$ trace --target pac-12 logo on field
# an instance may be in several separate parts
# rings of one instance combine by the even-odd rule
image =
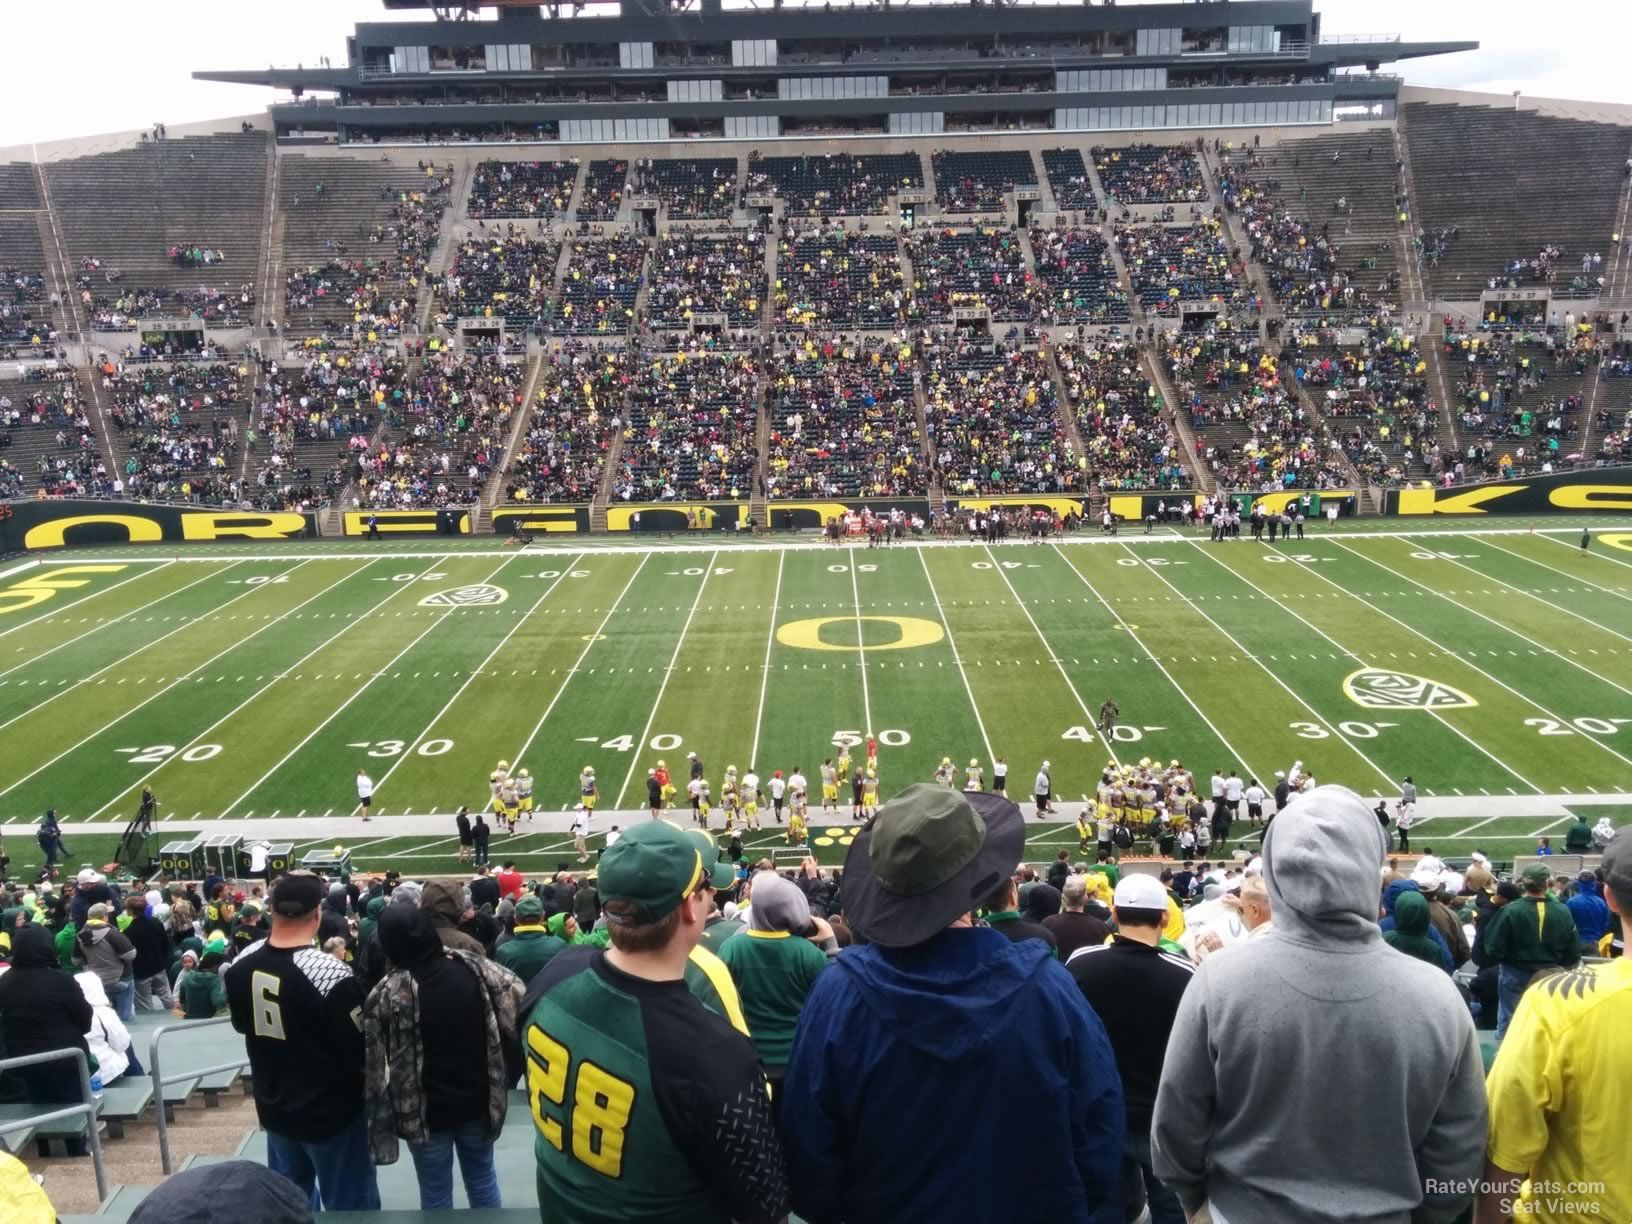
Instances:
[[[1391,710],[1412,709],[1438,710],[1473,707],[1479,704],[1472,697],[1446,684],[1404,672],[1381,669],[1363,669],[1353,673],[1344,680],[1343,691],[1359,705],[1366,708]]]
[[[484,583],[468,585],[434,593],[419,601],[420,606],[430,607],[453,608],[501,604],[507,600],[509,594],[505,589]]]

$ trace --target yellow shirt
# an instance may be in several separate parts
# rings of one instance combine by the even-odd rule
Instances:
[[[1624,958],[1540,978],[1527,990],[1486,1080],[1490,1115],[1489,1156],[1501,1168],[1529,1175],[1517,1219],[1545,1224],[1586,1219],[1632,1221],[1632,1181],[1626,1177],[1626,1155],[1632,1148],[1632,1120],[1625,1107],[1632,1098],[1632,1059],[1626,1058],[1625,1035],[1632,1027],[1632,960]]]

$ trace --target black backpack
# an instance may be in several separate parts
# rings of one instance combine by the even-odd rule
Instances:
[[[1127,824],[1117,824],[1113,832],[1113,842],[1119,848],[1124,850],[1129,849],[1134,845],[1133,833]]]

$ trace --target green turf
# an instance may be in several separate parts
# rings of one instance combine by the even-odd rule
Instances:
[[[816,772],[838,740],[877,736],[883,793],[929,777],[940,758],[1009,761],[1011,794],[1025,794],[1042,759],[1052,761],[1055,796],[1077,803],[1108,761],[1181,760],[1199,776],[1231,768],[1264,781],[1299,759],[1321,780],[1392,798],[1410,773],[1426,800],[1490,801],[1428,823],[1412,841],[1451,838],[1442,849],[1521,853],[1560,819],[1557,795],[1604,796],[1616,820],[1632,778],[1632,554],[1600,544],[1583,556],[1568,534],[1480,534],[1431,524],[1402,537],[1375,521],[1275,547],[1168,533],[1037,545],[898,547],[750,546],[730,537],[566,541],[519,552],[484,541],[231,545],[181,555],[138,545],[52,557],[99,570],[65,575],[56,564],[0,577],[0,610],[23,602],[4,593],[43,573],[80,583],[0,614],[0,807],[14,860],[38,856],[22,827],[50,805],[68,822],[128,820],[143,784],[153,786],[168,823],[349,814],[358,767],[376,779],[376,812],[448,815],[446,832],[403,839],[382,825],[358,860],[452,867],[451,812],[486,799],[485,777],[499,758],[532,769],[539,810],[559,813],[576,801],[579,768],[595,768],[603,809],[643,807],[646,769],[662,757],[683,782],[687,751],[701,755],[717,797],[724,768]],[[1434,709],[1364,707],[1345,691],[1346,677],[1369,667],[1448,684],[1476,704]],[[453,608],[421,604],[426,596],[478,582],[502,588],[504,603]],[[566,834],[537,832],[503,845],[536,867],[560,858]],[[1093,726],[1106,695],[1120,703],[1122,724],[1108,744]],[[1033,846],[1047,857],[1074,837],[1037,824]],[[843,831],[820,854],[842,859]],[[328,840],[305,824],[300,841]]]

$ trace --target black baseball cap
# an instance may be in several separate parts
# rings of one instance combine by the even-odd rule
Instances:
[[[293,918],[306,916],[318,908],[327,894],[328,884],[310,871],[300,870],[288,873],[279,878],[272,890],[269,907],[279,916]]]

